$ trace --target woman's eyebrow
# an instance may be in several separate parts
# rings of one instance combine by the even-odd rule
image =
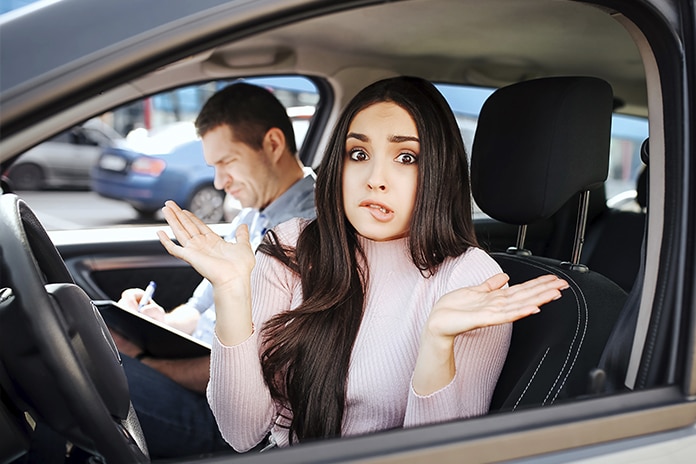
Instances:
[[[420,141],[418,137],[414,136],[393,135],[389,137],[389,141],[393,143],[400,143],[410,141],[420,143]]]
[[[392,143],[399,143],[411,141],[413,142],[420,143],[419,137],[415,136],[397,135],[389,136],[388,141]],[[354,138],[362,142],[367,142],[370,140],[368,136],[360,133],[351,132],[347,134],[346,139]]]
[[[370,138],[366,135],[358,133],[352,132],[351,132],[347,134],[346,139],[349,139],[354,138],[362,142],[368,142]]]

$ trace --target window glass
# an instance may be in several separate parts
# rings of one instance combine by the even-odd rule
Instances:
[[[159,212],[164,200],[172,198],[210,223],[225,222],[235,215],[238,206],[222,192],[213,188],[214,169],[205,163],[200,142],[193,123],[202,106],[213,93],[235,81],[225,80],[178,88],[130,103],[87,121],[61,133],[25,152],[4,174],[34,211],[48,230],[91,228],[129,224],[160,224],[163,220]],[[310,79],[300,76],[251,77],[242,80],[270,89],[286,107],[296,133],[297,146],[300,151],[319,100],[318,89]]]
[[[605,185],[608,205],[617,208],[624,208],[635,203],[637,178],[644,167],[640,154],[642,143],[648,138],[648,123],[646,118],[641,118],[614,114],[612,121],[612,136],[610,150],[610,163],[608,177]]]

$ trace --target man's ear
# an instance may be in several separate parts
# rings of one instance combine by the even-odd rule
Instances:
[[[279,128],[273,127],[266,132],[263,141],[263,148],[273,162],[277,162],[285,151],[286,149],[286,139],[284,133]]]

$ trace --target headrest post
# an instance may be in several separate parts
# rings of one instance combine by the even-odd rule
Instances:
[[[518,229],[518,233],[516,245],[515,247],[509,247],[506,251],[506,253],[510,254],[526,256],[531,256],[531,251],[524,248],[526,237],[527,225],[520,225]]]
[[[590,194],[590,190],[584,190],[580,196],[574,243],[571,261],[570,263],[562,263],[570,266],[571,269],[582,270],[587,270],[586,266],[580,264],[580,257],[584,240],[589,204]]]
[[[518,229],[518,233],[516,245],[517,249],[524,249],[525,242],[526,238],[527,225],[521,225]]]

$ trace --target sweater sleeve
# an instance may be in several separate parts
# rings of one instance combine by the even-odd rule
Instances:
[[[258,355],[258,336],[255,331],[251,337],[239,345],[229,347],[222,345],[216,335],[213,342],[211,354],[211,372],[207,392],[208,401],[222,435],[225,440],[238,452],[248,451],[261,441],[271,427],[274,416],[274,409],[270,394],[264,382]]]
[[[456,371],[452,382],[443,388],[427,396],[418,395],[411,384],[404,424],[407,427],[435,423],[487,414],[494,390],[508,351],[513,324],[504,324],[466,332],[456,337],[454,346]],[[459,288],[478,285],[501,270],[496,262],[480,249],[471,249],[455,262],[443,294]]]
[[[216,336],[212,345],[210,379],[207,390],[208,401],[223,437],[236,451],[242,452],[247,451],[259,443],[273,426],[278,414],[277,410],[263,377],[260,359],[261,339],[259,332],[264,323],[276,314],[292,309],[299,304],[298,295],[299,283],[295,274],[277,260],[258,252],[256,256],[257,261],[252,274],[252,318],[254,325],[254,331],[248,339],[238,345],[225,347]]]

